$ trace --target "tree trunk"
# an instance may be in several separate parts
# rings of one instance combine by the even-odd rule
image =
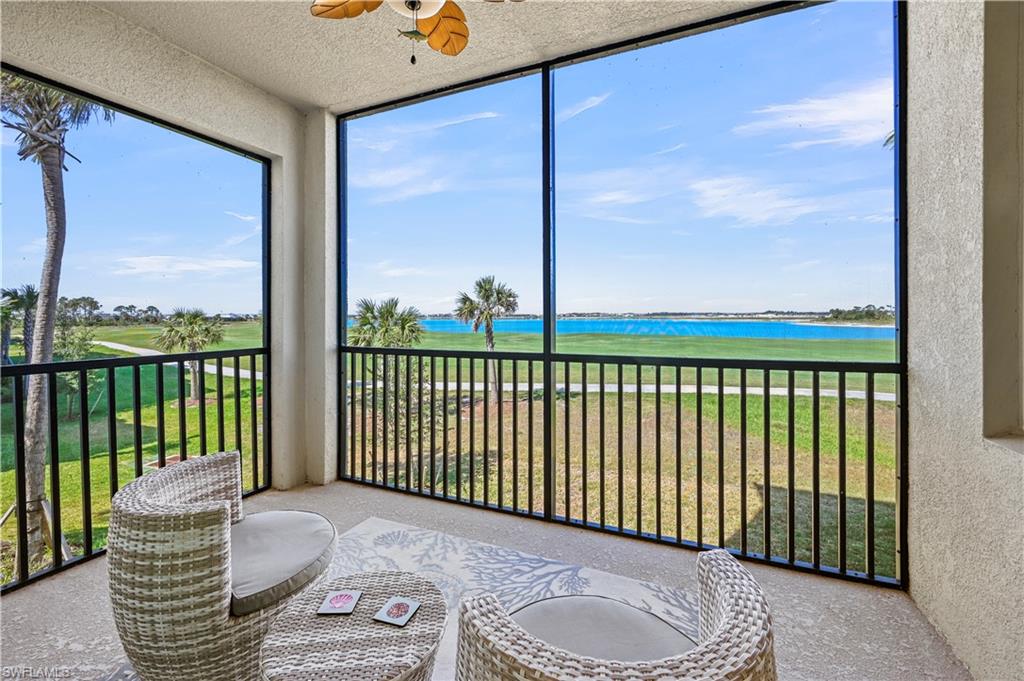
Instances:
[[[200,361],[189,361],[190,369],[190,377],[191,381],[190,386],[190,395],[192,400],[198,403],[200,399],[199,388],[199,381]]]
[[[0,364],[7,365],[11,363],[10,358],[10,354],[11,334],[12,330],[10,321],[5,321],[0,328]]]
[[[34,342],[34,331],[36,323],[35,315],[38,309],[38,301],[36,307],[25,309],[23,313],[23,344],[26,362],[32,357],[32,353]]]
[[[66,216],[63,181],[63,151],[49,145],[39,152],[47,226],[45,250],[38,300],[35,311],[34,330],[38,330],[40,336],[32,342],[31,364],[38,364],[52,361],[59,284],[66,232]],[[42,503],[45,498],[45,464],[47,457],[47,383],[44,376],[33,376],[29,382],[25,413],[26,497],[27,501],[28,555],[30,563],[44,560],[47,545],[44,539]]]
[[[497,368],[497,360],[487,360],[490,365],[489,371],[491,376],[493,398],[497,401],[499,396],[499,380]],[[485,326],[485,337],[486,349],[490,352],[494,352],[495,348],[493,327],[490,323]]]

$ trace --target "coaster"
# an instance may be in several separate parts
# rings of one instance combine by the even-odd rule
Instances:
[[[374,616],[375,620],[399,626],[403,626],[409,621],[420,605],[419,601],[403,597],[391,597]]]
[[[337,591],[330,591],[324,599],[318,611],[318,614],[332,615],[335,614],[348,614],[352,613],[361,595],[361,591],[355,590],[341,590]]]

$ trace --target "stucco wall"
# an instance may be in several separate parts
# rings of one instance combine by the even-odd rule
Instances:
[[[983,261],[985,161],[983,150],[985,7],[979,2],[965,3],[910,3],[908,69],[909,388],[909,547],[911,595],[978,679],[1024,679],[1024,456],[1016,441],[996,441],[983,438]],[[1008,139],[1005,149],[1008,154],[1014,146]]]
[[[272,162],[271,260],[271,364],[273,387],[272,412],[273,485],[287,487],[306,481],[302,419],[304,358],[303,331],[303,239],[305,214],[303,186],[304,116],[288,104],[224,72],[112,14],[87,3],[50,3],[4,2],[2,8],[2,58],[6,62],[271,158]]]

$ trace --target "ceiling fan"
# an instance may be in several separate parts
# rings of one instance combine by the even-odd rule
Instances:
[[[310,8],[311,14],[318,18],[337,19],[354,18],[377,9],[386,2],[389,7],[405,17],[413,19],[414,27],[409,30],[397,30],[400,35],[416,42],[426,42],[430,48],[442,54],[454,56],[462,52],[469,40],[469,31],[463,10],[452,0],[314,0]],[[485,0],[489,2],[502,2],[505,0]],[[415,53],[410,62],[416,64]],[[510,0],[518,3],[524,0]]]

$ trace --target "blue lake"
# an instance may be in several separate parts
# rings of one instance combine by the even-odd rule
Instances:
[[[695,336],[750,338],[865,340],[895,340],[895,329],[891,326],[849,326],[781,321],[745,320],[662,319],[648,318],[634,319],[612,318],[571,318],[557,321],[558,334],[605,334],[628,335]],[[495,333],[541,334],[543,329],[541,319],[500,319],[495,322]],[[431,318],[420,321],[426,331],[456,333],[472,333],[471,326],[450,318]]]

